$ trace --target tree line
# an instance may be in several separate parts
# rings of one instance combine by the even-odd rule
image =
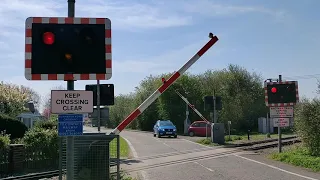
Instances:
[[[13,84],[1,82],[0,85],[0,114],[3,114],[14,117],[23,112],[27,110],[25,104],[30,101],[33,101],[34,105],[38,110],[41,104],[41,96],[34,90],[32,88],[20,85]]]
[[[185,74],[170,87],[135,120],[129,126],[129,128],[144,130],[152,130],[154,123],[159,119],[169,119],[177,125],[178,131],[183,132],[183,123],[186,117],[185,112],[185,103],[175,92],[176,89],[191,102],[205,117],[209,119],[209,112],[204,110],[204,104],[203,97],[214,93],[218,96],[222,96],[222,110],[218,112],[218,122],[223,122],[232,121],[233,133],[242,132],[248,129],[255,130],[258,126],[258,117],[265,117],[269,109],[265,106],[264,97],[263,78],[256,72],[249,72],[244,68],[237,65],[230,65],[226,68],[221,70],[209,70],[200,74]],[[304,145],[315,155],[320,155],[320,98],[309,99],[301,98],[300,102],[295,106],[294,129],[297,134],[302,138]],[[28,110],[24,104],[31,100],[35,103],[35,107],[39,108],[42,102],[44,107],[44,113],[49,119],[50,111],[50,91],[43,101],[41,97],[36,91],[28,87],[0,82],[0,112],[3,116],[2,121],[8,120],[7,116],[15,120],[17,115]],[[116,126],[136,108],[162,84],[161,78],[163,77],[167,79],[173,74],[167,73],[155,76],[151,75],[142,80],[132,93],[126,94],[121,94],[115,97],[115,105],[110,107],[110,123],[107,125],[112,128]],[[199,120],[200,118],[191,109],[189,116],[191,121]],[[59,86],[51,89],[65,89],[63,86]],[[318,83],[318,93],[320,93],[320,83]],[[1,130],[6,130],[6,127],[2,127]],[[56,116],[51,117],[56,120]]]
[[[266,116],[268,110],[265,105],[264,96],[263,80],[261,76],[254,72],[250,73],[244,68],[237,65],[230,65],[226,68],[221,70],[209,70],[200,74],[192,74],[186,73],[171,86],[134,121],[129,126],[131,129],[152,130],[154,123],[159,119],[169,119],[176,124],[178,131],[183,132],[183,123],[186,117],[185,113],[186,107],[185,102],[175,93],[175,89],[190,101],[208,120],[210,112],[204,110],[204,104],[203,97],[214,94],[222,97],[222,110],[218,112],[218,122],[223,122],[232,121],[232,128],[238,131],[245,131],[248,129],[257,129],[257,118]],[[132,92],[128,94],[122,94],[115,97],[115,105],[110,107],[110,122],[109,126],[113,127],[117,125],[162,84],[161,77],[168,78],[172,75],[169,73],[156,76],[151,75],[142,80],[138,87]],[[200,120],[196,113],[190,110],[189,117],[191,121]]]

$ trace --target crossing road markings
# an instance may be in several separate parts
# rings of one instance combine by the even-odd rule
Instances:
[[[211,172],[213,172],[213,170],[197,162],[193,162],[196,164],[197,164]]]
[[[192,157],[184,159],[175,160],[171,161],[163,162],[152,164],[147,165],[143,165],[139,167],[130,168],[126,169],[126,173],[127,171],[128,173],[138,171],[150,169],[159,168],[175,165],[182,164],[190,163],[195,162],[201,160],[213,159],[222,157],[229,156],[237,152],[239,152],[239,150],[232,150],[230,151],[222,152],[214,154],[200,156],[196,157]]]
[[[287,173],[293,175],[303,178],[310,180],[320,180],[318,179],[305,176],[295,173],[282,169],[278,167],[274,166],[261,162],[251,159],[235,154],[232,154],[235,156],[246,160],[260,164],[274,169]]]

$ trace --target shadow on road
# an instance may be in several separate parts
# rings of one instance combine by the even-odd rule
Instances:
[[[131,165],[133,164],[142,162],[142,161],[134,159],[121,159],[120,162],[120,164]]]

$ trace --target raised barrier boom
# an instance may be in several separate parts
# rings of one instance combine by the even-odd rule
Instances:
[[[177,71],[166,81],[153,93],[136,109],[118,125],[110,134],[115,134],[117,135],[124,129],[134,120],[148,107],[169,87],[170,86],[187,70],[205,53],[207,52],[207,50],[211,48],[218,40],[217,36],[216,36],[209,32],[209,36],[210,40],[188,61]]]
[[[188,99],[183,96],[177,91],[175,91],[180,97],[181,99],[185,101],[192,110],[203,120],[208,124],[211,124],[211,122],[206,119],[192,104],[187,100]]]

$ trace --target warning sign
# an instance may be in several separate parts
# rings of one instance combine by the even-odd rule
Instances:
[[[51,93],[51,113],[58,114],[79,113],[92,113],[93,111],[93,91],[77,90],[70,91],[64,90],[52,90]]]

